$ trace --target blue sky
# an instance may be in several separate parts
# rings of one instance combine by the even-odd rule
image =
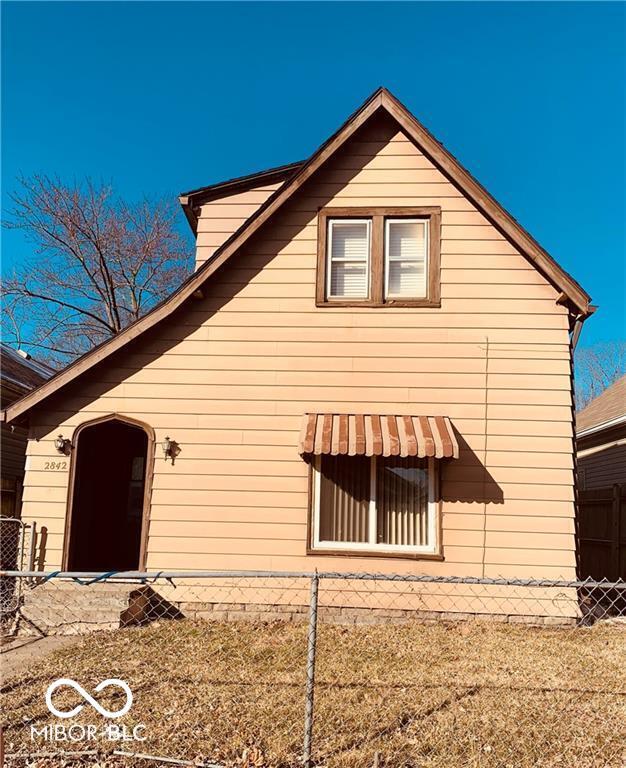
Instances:
[[[47,172],[69,180],[89,176],[111,182],[122,197],[165,196],[223,179],[307,157],[378,85],[388,86],[581,284],[601,308],[585,327],[582,343],[626,337],[624,306],[626,197],[624,4],[616,3],[180,3],[2,3],[2,209],[19,173]],[[3,232],[3,268],[22,259],[29,247],[18,233]]]

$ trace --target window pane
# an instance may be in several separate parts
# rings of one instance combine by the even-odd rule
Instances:
[[[366,457],[329,456],[324,454],[321,458],[320,495],[320,514],[319,537],[320,541],[348,542],[368,542],[368,518],[370,487],[370,459]]]
[[[333,220],[331,223],[331,233],[332,237],[331,248],[332,258],[337,259],[360,260],[367,261],[368,255],[368,240],[369,222],[365,220],[359,221],[343,222],[339,220]]]
[[[411,457],[406,459],[400,458],[378,459],[377,464],[377,544],[429,546],[428,515],[428,473],[426,460]]]
[[[334,297],[344,296],[362,298],[368,296],[367,285],[367,265],[362,263],[344,262],[332,262],[331,269],[330,295]]]
[[[386,262],[387,285],[386,296],[422,297],[426,296],[426,262],[427,246],[426,221],[388,220],[386,226]]]
[[[387,295],[394,296],[421,297],[426,295],[425,288],[425,279],[424,264],[413,261],[390,261],[388,268],[388,290]]]
[[[329,296],[334,297],[344,297],[366,298],[368,294],[369,228],[369,221],[351,221],[331,220],[329,224],[329,247],[330,265]]]

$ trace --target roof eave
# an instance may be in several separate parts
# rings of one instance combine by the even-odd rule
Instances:
[[[185,195],[179,195],[179,200],[185,216],[195,237],[197,235],[198,217],[196,212],[193,206],[190,202],[189,196]]]
[[[596,425],[590,426],[576,432],[576,440],[620,425],[626,423],[626,414],[625,414]]]
[[[379,88],[367,101],[346,120],[342,126],[319,147],[290,177],[288,182],[277,189],[241,227],[217,249],[211,258],[205,262],[180,285],[172,294],[117,334],[83,355],[43,384],[6,408],[6,421],[12,421],[36,406],[59,389],[72,381],[85,370],[92,367],[157,323],[165,316],[174,311],[208,279],[237,248],[246,237],[252,235],[271,215],[273,207],[278,207],[289,196],[292,186],[298,188],[312,173],[316,163],[321,164],[334,150],[335,146],[343,143],[342,135],[346,133],[349,138],[382,104],[381,98],[383,89]],[[92,365],[86,365],[90,360]]]
[[[193,232],[197,235],[198,210],[201,205],[220,198],[248,190],[263,184],[272,184],[277,182],[284,181],[292,175],[303,165],[305,160],[275,167],[251,174],[231,179],[180,194],[178,199]]]
[[[39,404],[46,398],[168,316],[177,309],[257,231],[308,178],[379,109],[384,107],[445,175],[453,174],[452,182],[466,194],[495,226],[523,252],[542,274],[561,290],[580,315],[587,316],[592,312],[589,296],[541,247],[419,122],[385,88],[379,88],[366,102],[347,119],[341,127],[318,148],[308,160],[290,174],[288,179],[216,250],[212,257],[203,264],[166,299],[121,332],[80,358],[54,377],[7,409],[7,420],[12,420]],[[214,187],[196,191],[201,194]],[[222,195],[225,185],[220,185]],[[252,177],[242,177],[250,181]]]
[[[514,242],[548,280],[562,291],[582,315],[587,317],[594,311],[590,309],[591,297],[584,290],[542,247],[493,197],[472,175],[390,92],[383,88],[381,92],[384,105],[403,127],[417,137],[416,141],[421,145],[424,152],[457,188],[461,188],[463,192],[487,217],[496,228],[510,240]]]

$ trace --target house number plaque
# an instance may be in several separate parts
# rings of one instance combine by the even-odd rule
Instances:
[[[67,467],[67,461],[46,461],[44,464],[44,470],[49,471],[65,470]]]

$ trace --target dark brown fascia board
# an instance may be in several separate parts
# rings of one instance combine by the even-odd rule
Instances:
[[[518,247],[550,282],[560,289],[581,314],[588,316],[590,312],[590,297],[584,290],[541,246],[491,195],[461,164],[391,93],[383,88],[383,104],[420,148],[460,191],[462,191],[505,237]]]
[[[211,185],[181,193],[178,198],[193,232],[197,234],[198,213],[197,208],[207,202],[240,192],[246,191],[263,183],[268,184],[284,181],[304,164],[304,160],[235,178]]]
[[[105,341],[79,358],[42,385],[8,407],[2,414],[2,420],[12,421],[84,373],[158,323],[181,306],[237,249],[242,243],[262,226],[277,208],[310,177],[315,170],[381,106],[382,89],[378,89],[303,165],[285,184],[272,193],[268,199],[220,248],[168,297],[155,306],[147,313],[115,336]]]
[[[230,193],[231,188],[246,188],[252,186],[256,186],[263,182],[270,183],[275,180],[279,180],[286,177],[296,169],[303,165],[305,161],[299,161],[291,163],[233,178],[189,191],[180,193],[180,197],[193,198],[195,202],[203,202],[212,198],[222,196],[224,188]]]
[[[466,194],[473,199],[481,211],[489,208],[489,217],[503,233],[510,232],[512,240],[525,252],[524,243],[532,244],[534,253],[532,260],[542,272],[540,262],[550,268],[555,282],[577,308],[582,319],[590,314],[589,297],[571,277],[565,273],[515,221],[432,136],[386,89],[380,88],[297,170],[267,200],[233,235],[170,296],[114,337],[106,341],[83,356],[45,383],[8,407],[2,415],[3,420],[11,421],[32,408],[54,392],[103,360],[175,311],[259,229],[287,199],[303,185],[318,168],[376,112],[382,107],[395,117],[404,129],[429,156],[443,170],[456,175],[455,184],[465,192],[463,185],[468,187]]]

